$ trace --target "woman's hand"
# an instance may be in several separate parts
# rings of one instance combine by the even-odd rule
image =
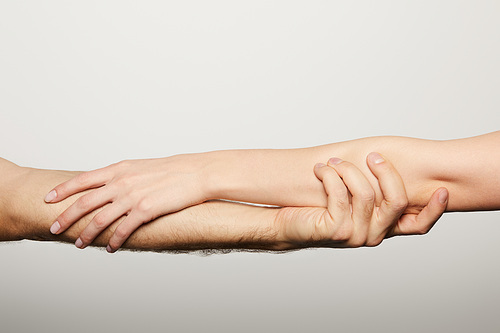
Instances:
[[[328,198],[328,208],[305,208],[286,207],[281,209],[276,218],[281,234],[280,238],[292,248],[306,246],[348,247],[375,246],[381,243],[384,238],[401,235],[423,234],[427,233],[444,212],[448,201],[448,192],[446,188],[439,188],[434,192],[426,206],[417,214],[406,214],[402,215],[408,205],[408,201],[403,181],[391,163],[385,160],[378,153],[370,153],[367,157],[367,163],[372,173],[377,177],[384,199],[378,207],[375,203],[375,193],[367,179],[359,169],[351,163],[335,158],[330,159],[327,166],[320,163],[315,166],[314,171],[318,179],[322,181]]]
[[[58,217],[50,229],[53,234],[60,234],[82,217],[100,207],[108,205],[92,219],[75,243],[76,247],[83,248],[87,246],[104,230],[123,215],[128,215],[116,228],[107,248],[108,252],[115,252],[138,227],[160,216],[180,210],[207,200],[202,172],[203,166],[195,153],[165,158],[123,161],[103,168],[81,174],[57,186],[46,195],[45,202],[56,203],[72,195],[90,189],[94,189],[81,197]]]

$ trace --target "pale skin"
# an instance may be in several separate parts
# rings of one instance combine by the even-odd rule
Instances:
[[[180,155],[158,159],[124,161],[104,168],[81,174],[55,187],[47,194],[46,201],[53,203],[60,202],[69,196],[82,191],[89,191],[55,219],[50,229],[54,234],[62,233],[85,214],[106,205],[103,211],[95,216],[74,243],[78,248],[86,248],[104,229],[113,224],[118,226],[107,244],[108,253],[116,251],[138,227],[158,217],[213,199],[223,199],[282,206],[306,206],[327,207],[327,195],[319,177],[310,171],[318,161],[327,161],[332,155],[351,162],[358,169],[372,188],[364,187],[359,196],[373,201],[377,207],[381,207],[384,197],[382,189],[366,158],[369,152],[377,151],[395,166],[404,181],[407,195],[407,204],[402,211],[406,214],[419,214],[435,190],[444,186],[451,192],[446,211],[500,210],[500,179],[499,175],[500,155],[500,131],[465,139],[438,141],[398,137],[374,137],[308,148],[275,150],[236,150]],[[347,176],[340,173],[339,167],[333,167],[345,181],[349,178],[357,179],[350,170]]]
[[[399,235],[418,234],[427,232],[446,209],[448,191],[441,187],[432,196],[429,203],[417,214],[402,214],[407,204],[407,200],[403,182],[397,172],[389,161],[376,161],[369,157],[368,165],[378,180],[383,196],[381,206],[376,205],[374,196],[368,198],[364,195],[372,189],[370,183],[358,168],[351,163],[333,159],[327,165],[317,164],[312,171],[324,186],[327,196],[328,208],[264,208],[235,203],[212,201],[190,207],[178,212],[160,217],[136,230],[122,245],[126,248],[144,250],[185,250],[231,248],[285,250],[315,246],[338,247],[374,246],[379,244],[384,238]],[[85,215],[60,234],[54,235],[47,231],[51,221],[85,193],[78,193],[64,201],[49,205],[42,202],[43,195],[48,189],[81,173],[77,172],[46,170],[23,168],[0,158],[0,169],[3,176],[0,182],[0,241],[25,239],[73,242],[103,208]],[[119,225],[123,220],[123,216],[105,229],[97,236],[91,245],[102,246],[107,244]]]

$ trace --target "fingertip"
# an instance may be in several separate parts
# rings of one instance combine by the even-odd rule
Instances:
[[[447,189],[443,187],[436,190],[433,194],[427,206],[416,216],[417,224],[411,234],[424,234],[430,231],[430,230],[446,211],[447,204],[449,193]]]
[[[83,240],[82,242],[81,238],[78,238],[75,242],[75,246],[78,248],[82,249],[83,247]]]
[[[56,221],[51,225],[50,230],[50,232],[55,235],[56,234],[60,231],[61,227],[60,223],[57,221]]]
[[[329,159],[328,164],[331,165],[337,165],[343,162],[343,160],[339,158],[335,157],[333,157]]]
[[[44,200],[46,203],[50,203],[55,201],[57,197],[57,191],[54,189],[48,193],[44,199]]]
[[[449,193],[447,189],[445,188],[441,188],[439,191],[438,197],[439,203],[443,205],[446,204],[449,196]]]
[[[385,160],[379,153],[375,152],[372,152],[368,154],[367,159],[371,164],[376,165],[383,163]]]
[[[109,253],[113,253],[117,250],[113,250],[109,244],[108,244],[106,248],[106,251]]]
[[[318,163],[313,167],[316,169],[318,169],[322,167],[327,166],[323,163]]]
[[[323,172],[325,172],[321,169],[326,166],[324,163],[317,163],[314,167],[314,173],[319,180],[322,181],[323,177]]]

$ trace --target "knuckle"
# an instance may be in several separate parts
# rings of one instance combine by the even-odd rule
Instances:
[[[87,171],[76,176],[75,179],[74,179],[77,184],[82,186],[87,184],[89,179],[89,175],[90,175]]]
[[[346,188],[337,188],[330,191],[329,196],[331,196],[336,199],[335,200],[336,204],[340,206],[345,206],[343,205],[349,204],[349,202],[347,190]]]
[[[153,201],[149,198],[148,197],[140,199],[137,205],[137,210],[141,213],[150,213],[153,207]]]
[[[110,239],[109,244],[112,249],[117,250],[120,246],[120,242],[116,239]]]
[[[77,206],[79,209],[86,210],[90,208],[91,202],[89,197],[87,196],[83,196],[77,200]]]
[[[382,237],[378,237],[376,238],[371,240],[367,240],[365,244],[365,246],[370,247],[375,247],[381,244],[383,240],[383,238]]]
[[[337,206],[342,207],[343,207],[349,204],[348,200],[344,197],[342,196],[340,196],[335,198],[335,203],[336,201]]]
[[[351,237],[350,241],[350,245],[355,248],[365,246],[367,242],[367,235],[360,234],[352,237]]]
[[[79,237],[82,241],[84,245],[89,244],[90,244],[92,240],[90,236],[85,233],[82,233]]]
[[[116,183],[119,187],[129,187],[131,184],[131,178],[122,176],[122,177],[117,178]]]
[[[430,227],[428,226],[422,226],[418,228],[417,227],[416,233],[419,235],[423,235],[427,234],[430,230]]]
[[[390,206],[395,211],[400,212],[404,211],[407,207],[409,202],[406,196],[399,196],[390,201],[389,200]]]
[[[115,235],[119,240],[124,239],[126,238],[128,233],[127,232],[122,226],[122,228],[118,227],[115,231],[114,233]]]
[[[374,202],[375,200],[375,193],[373,189],[371,188],[367,189],[362,190],[359,194],[360,200],[367,202]]]
[[[352,228],[348,227],[346,223],[342,225],[334,231],[331,237],[332,240],[346,242],[350,240],[352,236]]]
[[[118,162],[112,165],[115,166],[113,167],[120,169],[125,169],[129,167],[131,163],[131,161],[129,160],[123,160]]]
[[[93,222],[96,228],[100,230],[105,228],[107,226],[107,222],[104,216],[102,215],[96,215],[93,220]]]

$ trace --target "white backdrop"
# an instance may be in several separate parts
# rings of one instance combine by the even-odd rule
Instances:
[[[435,139],[466,137],[498,130],[500,98],[500,2],[494,1],[112,1],[0,1],[0,155],[21,165],[55,169],[89,170],[128,158],[160,157],[181,153],[236,148],[283,148],[304,147],[375,135],[399,135]],[[97,249],[79,250],[72,245],[26,242],[0,244],[0,331],[82,332],[105,331],[192,331],[219,332],[371,330],[388,332],[455,331],[500,331],[498,309],[500,270],[498,263],[499,212],[447,214],[427,236],[389,239],[377,248],[348,250],[320,249],[278,255],[243,253],[208,256],[120,252],[112,255]]]

